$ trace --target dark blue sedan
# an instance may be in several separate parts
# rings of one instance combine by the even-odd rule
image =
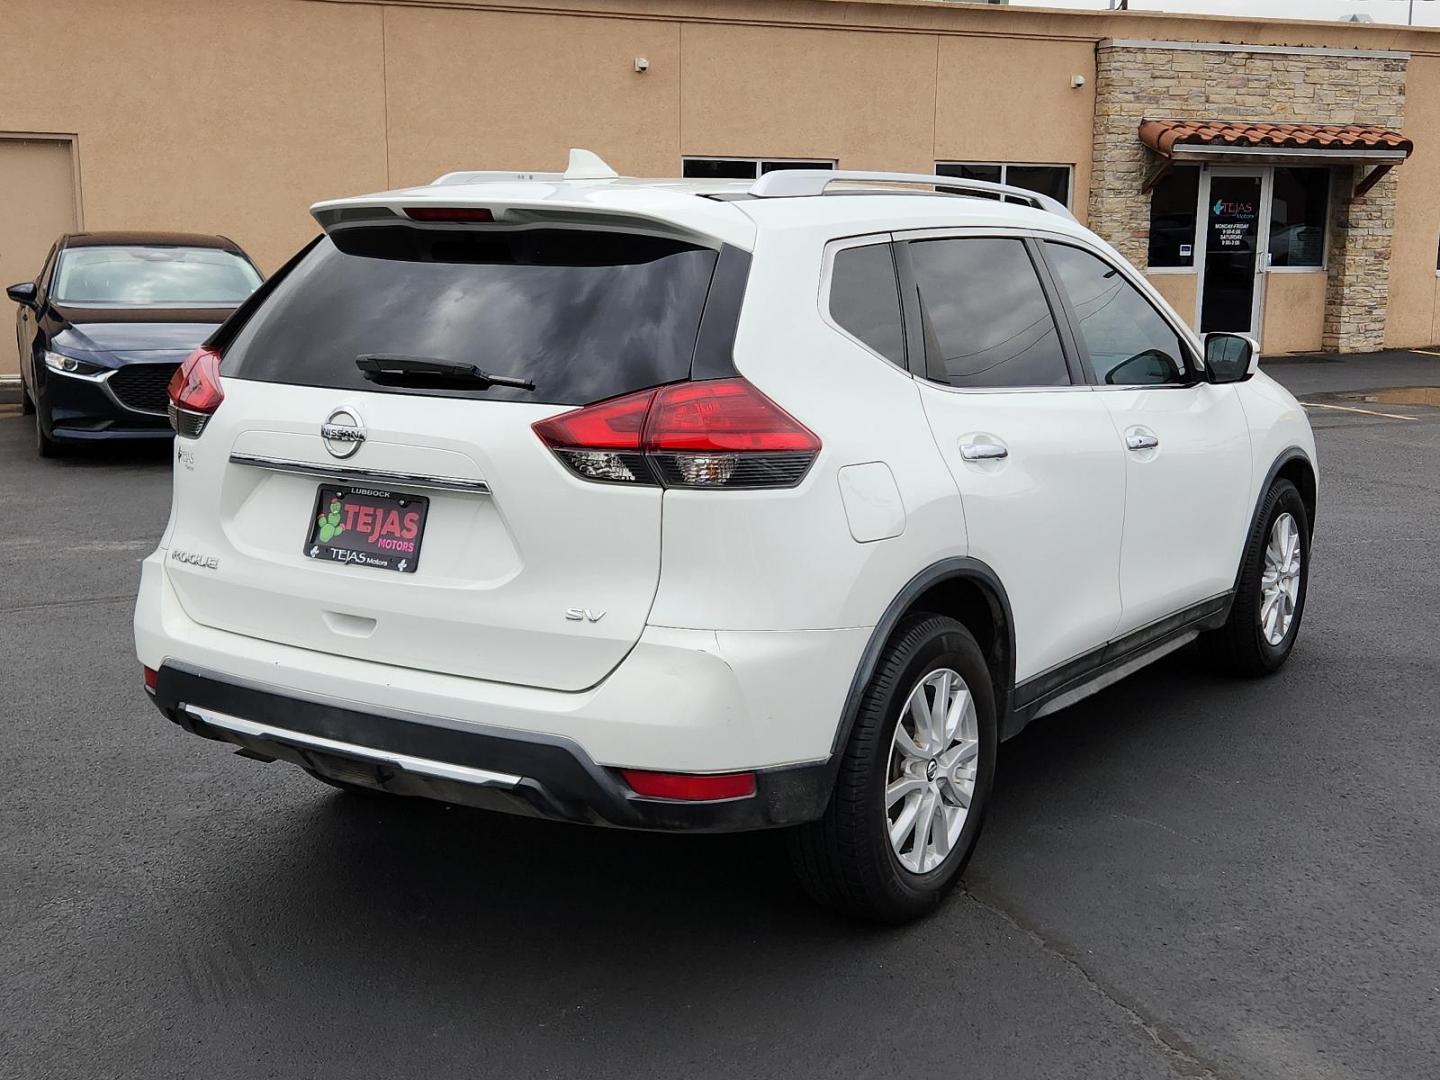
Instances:
[[[34,413],[37,449],[41,456],[54,456],[67,447],[102,440],[164,439],[173,435],[167,419],[167,385],[177,366],[261,283],[262,276],[240,246],[223,237],[161,232],[90,232],[63,236],[51,251],[35,280],[10,286],[6,294],[19,305],[17,325],[25,413]]]

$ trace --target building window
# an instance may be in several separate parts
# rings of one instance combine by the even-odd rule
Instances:
[[[1270,265],[1274,267],[1320,267],[1324,265],[1325,251],[1325,235],[1330,177],[1329,169],[1276,167],[1274,173],[1269,242]]]
[[[1198,196],[1199,169],[1195,167],[1178,167],[1166,172],[1151,190],[1148,266],[1152,268],[1187,268],[1193,266]]]
[[[1048,196],[1069,207],[1072,167],[1068,165],[1040,165],[1005,163],[971,163],[937,162],[935,167],[937,175],[1008,184]]]
[[[682,176],[686,178],[705,179],[754,179],[769,172],[792,169],[836,169],[835,160],[790,159],[718,158],[688,157],[683,159]]]

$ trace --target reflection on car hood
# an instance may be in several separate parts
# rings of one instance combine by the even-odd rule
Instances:
[[[52,336],[52,345],[62,350],[75,350],[87,352],[129,353],[158,351],[187,353],[200,345],[229,314],[228,310],[207,311],[207,321],[104,321],[72,323]]]

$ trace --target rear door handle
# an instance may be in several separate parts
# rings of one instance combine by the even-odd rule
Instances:
[[[994,443],[982,442],[961,444],[960,451],[963,459],[967,461],[1000,460],[1008,457],[1008,450],[1005,446]]]
[[[1133,433],[1126,436],[1126,444],[1128,449],[1132,451],[1140,451],[1157,448],[1159,444],[1158,436],[1150,434],[1143,434]]]

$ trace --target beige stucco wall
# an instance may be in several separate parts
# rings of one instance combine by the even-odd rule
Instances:
[[[1405,134],[1415,142],[1415,151],[1398,172],[1399,178],[1391,263],[1385,344],[1389,347],[1416,346],[1440,341],[1440,278],[1436,277],[1437,250],[1440,246],[1440,56],[1412,56],[1408,74]]]
[[[1327,291],[1327,274],[1323,269],[1309,272],[1272,272],[1265,276],[1264,317],[1261,338],[1263,352],[1268,355],[1318,351],[1322,346],[1322,331]]]
[[[1198,278],[1196,273],[1152,273],[1147,274],[1148,281],[1165,298],[1189,326],[1195,327]]]
[[[179,229],[228,234],[246,246],[267,269],[275,266],[313,231],[306,205],[325,196],[385,186],[385,108],[380,8],[277,0],[193,1],[133,0],[111,4],[81,0],[5,0],[0,18],[0,98],[5,129],[76,134],[83,219],[87,228]],[[64,63],[52,51],[33,48],[36,41],[64,41]]]

